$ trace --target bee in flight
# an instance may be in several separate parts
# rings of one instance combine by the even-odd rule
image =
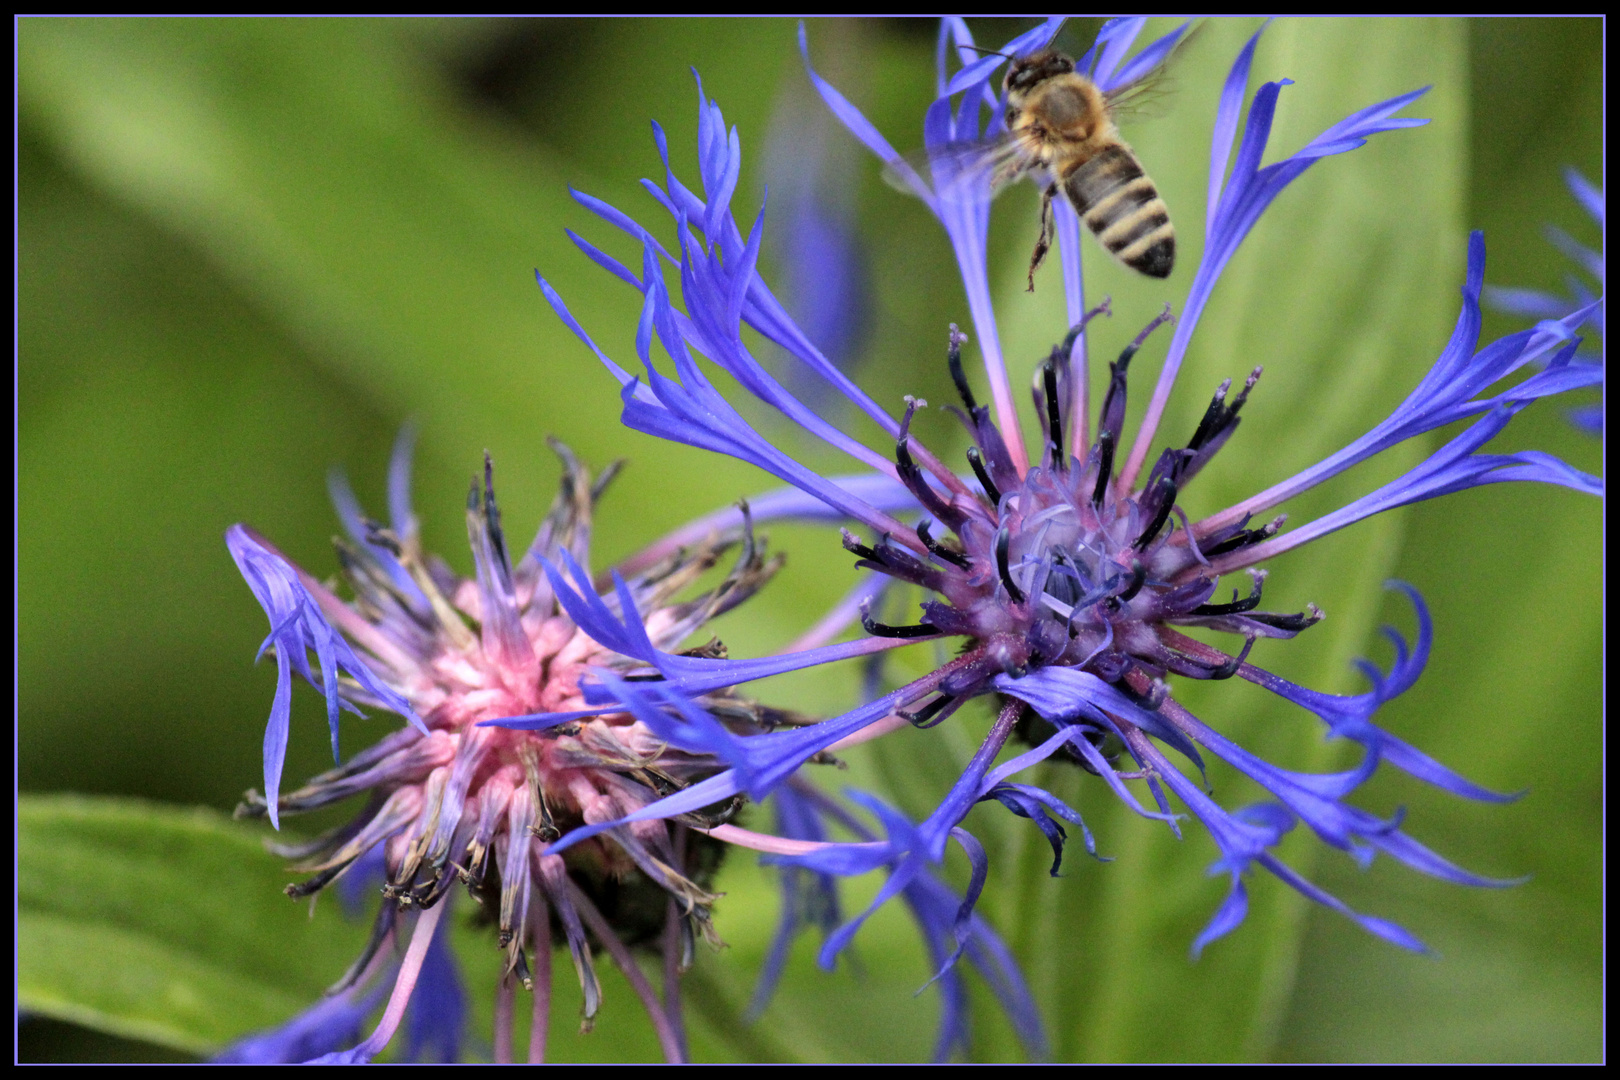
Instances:
[[[1047,49],[1012,60],[1004,79],[1006,136],[995,152],[998,160],[991,178],[992,187],[1000,187],[1031,172],[1043,171],[1048,180],[1041,201],[1041,229],[1029,267],[1029,292],[1034,290],[1033,276],[1050,249],[1054,234],[1052,204],[1060,191],[1105,249],[1128,267],[1152,278],[1165,279],[1174,266],[1175,236],[1166,205],[1130,148],[1119,138],[1112,111],[1121,91],[1104,92],[1087,76],[1078,73],[1071,58],[1055,50]]]
[[[1167,278],[1174,266],[1175,238],[1166,205],[1129,146],[1120,139],[1114,119],[1125,98],[1138,99],[1152,92],[1153,76],[1105,91],[1076,69],[1072,58],[1052,48],[1013,58],[1003,81],[1006,133],[987,144],[964,144],[910,156],[915,170],[934,176],[936,191],[947,192],[971,178],[988,178],[993,193],[1027,175],[1045,180],[1041,205],[1041,230],[1029,266],[1028,289],[1034,291],[1034,274],[1050,250],[1055,232],[1052,205],[1060,192],[1108,252],[1135,271],[1157,279]],[[891,169],[885,177],[902,192],[911,190],[903,174]]]

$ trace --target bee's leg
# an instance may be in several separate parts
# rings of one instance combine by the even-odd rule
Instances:
[[[1027,292],[1034,292],[1034,274],[1043,262],[1051,247],[1056,232],[1052,207],[1059,190],[1055,183],[1048,186],[1042,193],[1040,233],[1035,246],[1028,272]]]

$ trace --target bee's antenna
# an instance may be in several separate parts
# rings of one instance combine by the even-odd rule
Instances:
[[[1002,52],[988,49],[969,44],[959,44],[955,47],[969,49],[982,54],[1000,56],[1009,59],[1013,59],[1012,55]]]

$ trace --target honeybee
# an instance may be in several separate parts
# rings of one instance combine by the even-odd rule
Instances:
[[[1041,230],[1029,265],[1028,291],[1034,290],[1033,275],[1050,250],[1054,234],[1052,203],[1060,192],[1109,253],[1136,272],[1163,280],[1174,266],[1175,237],[1167,206],[1130,148],[1118,135],[1112,110],[1122,91],[1104,93],[1091,79],[1077,72],[1071,57],[1051,48],[1013,59],[1004,78],[1006,136],[997,149],[991,184],[996,188],[1030,173],[1043,172],[1048,180],[1041,198]]]
[[[987,179],[994,193],[1026,175],[1044,179],[1040,233],[1029,265],[1028,290],[1034,291],[1034,274],[1050,250],[1055,232],[1052,205],[1060,192],[1108,252],[1135,271],[1159,279],[1167,278],[1174,266],[1175,238],[1166,205],[1129,146],[1120,138],[1113,118],[1128,98],[1133,105],[1154,92],[1154,75],[1105,92],[1075,68],[1072,58],[1052,48],[1013,58],[1003,81],[1006,133],[987,143],[965,143],[907,155],[907,172],[890,167],[884,177],[900,191],[914,192],[911,182],[918,174],[931,176],[936,193],[947,197],[970,181]]]

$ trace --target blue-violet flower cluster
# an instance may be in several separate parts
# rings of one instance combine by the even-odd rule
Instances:
[[[674,226],[670,243],[620,210],[582,193],[578,201],[641,245],[640,267],[628,266],[576,235],[581,251],[642,296],[635,374],[600,350],[546,279],[539,282],[554,310],[617,379],[629,428],[748,461],[792,487],[774,500],[806,499],[867,532],[844,532],[844,546],[871,575],[843,609],[861,617],[867,638],[760,659],[678,655],[660,647],[628,581],[603,594],[573,565],[548,569],[561,607],[594,640],[641,665],[634,677],[585,677],[583,699],[604,715],[627,710],[668,745],[724,763],[725,769],[631,813],[569,832],[547,845],[555,853],[627,825],[679,817],[738,795],[779,800],[777,861],[817,876],[849,875],[887,866],[889,875],[872,906],[828,935],[821,958],[829,966],[873,909],[909,891],[955,840],[974,866],[967,900],[953,918],[950,962],[982,942],[972,906],[987,873],[984,850],[960,824],[974,804],[993,800],[1035,823],[1060,855],[1064,822],[1083,826],[1073,808],[1017,774],[1057,754],[1097,774],[1133,811],[1180,829],[1172,797],[1211,831],[1231,890],[1192,950],[1234,929],[1247,913],[1246,872],[1258,866],[1394,944],[1418,951],[1423,945],[1394,923],[1352,911],[1276,858],[1277,843],[1298,823],[1365,864],[1380,851],[1424,873],[1469,886],[1503,884],[1462,870],[1347,798],[1384,762],[1462,798],[1502,801],[1373,723],[1378,707],[1411,686],[1427,663],[1433,628],[1418,592],[1399,584],[1417,612],[1417,640],[1400,640],[1391,671],[1366,666],[1370,690],[1345,697],[1299,687],[1247,661],[1256,638],[1290,638],[1309,629],[1323,613],[1266,611],[1262,562],[1383,511],[1485,484],[1533,480],[1598,495],[1602,482],[1542,452],[1490,453],[1486,444],[1532,401],[1595,384],[1596,368],[1572,362],[1591,303],[1479,347],[1484,240],[1470,238],[1460,312],[1448,344],[1405,400],[1369,432],[1314,466],[1203,520],[1188,520],[1177,500],[1236,432],[1261,369],[1218,387],[1197,427],[1152,453],[1180,367],[1222,271],[1275,197],[1320,160],[1353,151],[1377,135],[1426,123],[1400,116],[1422,89],[1359,109],[1286,158],[1262,166],[1283,81],[1247,89],[1258,32],[1238,54],[1216,102],[1204,249],[1140,428],[1123,424],[1132,357],[1167,317],[1152,321],[1111,363],[1105,393],[1093,408],[1083,359],[1090,312],[1083,303],[1077,218],[1060,200],[1057,228],[1070,321],[1034,380],[1039,445],[1026,446],[1001,353],[986,266],[990,179],[960,169],[961,150],[1002,134],[1006,99],[992,80],[1002,63],[1047,46],[1061,22],[1052,19],[987,54],[959,19],[945,19],[939,35],[937,94],[922,123],[931,168],[915,169],[840,92],[810,71],[816,89],[841,123],[929,206],[954,248],[991,400],[979,402],[962,367],[963,332],[941,334],[971,443],[962,473],[910,434],[917,401],[892,414],[831,363],[787,314],[757,270],[763,211],[744,227],[732,214],[742,157],[738,135],[699,87],[698,186],[677,179],[662,128],[653,126],[664,182],[642,182]],[[867,799],[887,835],[827,842],[829,816],[799,795],[800,767],[820,755],[906,727],[938,725],[980,696],[999,703],[990,733],[932,814],[916,825]],[[938,668],[831,720],[761,734],[740,734],[700,704],[715,689],[851,657],[858,646],[954,639],[961,648]],[[1362,751],[1356,767],[1327,775],[1293,771],[1259,759],[1181,705],[1166,679],[1245,679],[1299,706]],[[1287,530],[1274,508],[1388,448],[1459,421],[1466,425],[1414,469],[1338,510]],[[747,421],[709,379],[700,356],[803,430],[853,458],[866,473],[827,477],[801,464]],[[761,365],[743,338],[748,327],[840,392],[889,442],[881,454],[807,408]],[[1144,19],[1114,19],[1076,65],[1106,92],[1143,80],[1168,58],[1185,26],[1129,56]],[[1262,786],[1271,799],[1236,811],[1217,804],[1195,776],[1210,753]],[[907,626],[876,622],[864,602],[896,581],[928,592],[921,620]],[[1187,634],[1187,627],[1231,634],[1233,647],[1218,650]],[[502,720],[512,728],[541,729],[556,716]],[[1223,597],[1222,578],[1238,574],[1247,588]],[[1031,746],[1002,758],[1016,732]]]

